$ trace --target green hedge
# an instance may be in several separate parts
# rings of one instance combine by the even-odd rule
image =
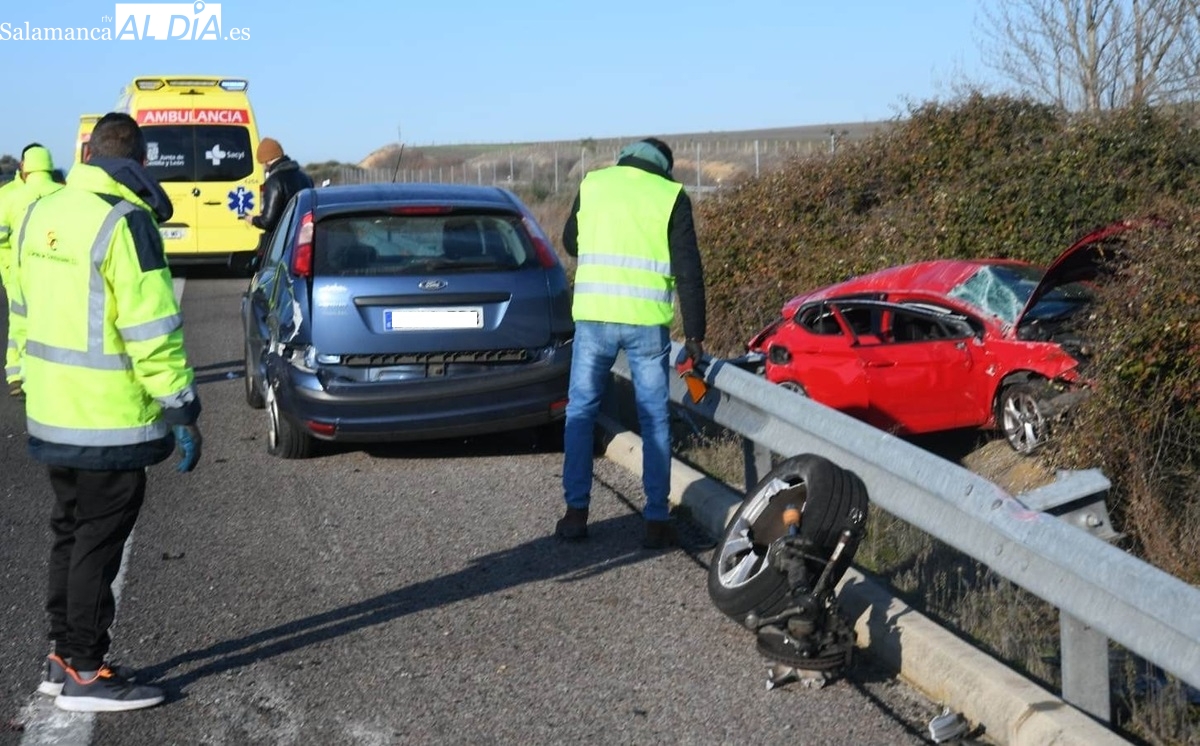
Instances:
[[[801,292],[865,272],[916,260],[943,257],[1011,257],[1045,264],[1089,230],[1122,219],[1157,213],[1173,221],[1171,230],[1138,234],[1130,239],[1133,262],[1105,288],[1087,333],[1094,340],[1097,390],[1042,457],[1056,466],[1101,466],[1114,482],[1114,519],[1145,558],[1194,582],[1200,580],[1200,401],[1200,249],[1195,238],[1200,202],[1200,133],[1185,113],[1139,108],[1081,119],[1024,99],[972,95],[954,103],[925,103],[871,139],[841,148],[835,155],[794,161],[786,168],[697,203],[697,216],[709,298],[709,347],[716,355],[739,355],[752,334],[778,315],[782,303]]]

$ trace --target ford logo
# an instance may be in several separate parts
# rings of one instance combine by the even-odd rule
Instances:
[[[438,279],[432,280],[424,280],[418,284],[419,289],[427,291],[437,291],[445,288],[449,285],[446,281]]]

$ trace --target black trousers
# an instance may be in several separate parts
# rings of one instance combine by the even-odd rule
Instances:
[[[122,471],[95,471],[51,466],[48,472],[56,499],[51,518],[53,542],[49,565],[49,587],[46,607],[50,623],[50,637],[57,653],[79,670],[96,670],[103,661],[110,644],[109,629],[114,621],[115,607],[112,584],[120,569],[124,544],[134,527],[144,499],[147,479],[145,469]]]

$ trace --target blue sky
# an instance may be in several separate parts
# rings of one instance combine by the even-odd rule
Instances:
[[[977,1],[963,0],[811,2],[807,0],[699,0],[674,4],[609,0],[605,3],[537,0],[412,2],[274,2],[226,0],[220,3],[223,29],[249,29],[248,41],[20,41],[4,38],[4,28],[57,27],[113,28],[111,0],[57,0],[53,3],[5,2],[0,8],[0,63],[9,104],[0,118],[0,153],[15,153],[33,139],[48,145],[59,162],[70,160],[79,113],[109,111],[122,85],[143,74],[216,74],[246,78],[262,136],[275,136],[298,161],[356,160],[399,137],[410,145],[558,140],[717,131],[890,119],[905,111],[907,104],[952,96],[955,82],[985,79],[977,47]]]

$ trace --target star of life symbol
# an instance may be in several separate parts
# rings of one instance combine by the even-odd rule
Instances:
[[[254,194],[243,186],[239,186],[234,190],[228,191],[228,209],[235,212],[239,218],[244,216],[254,209]]]
[[[214,166],[219,166],[221,162],[228,154],[228,153],[222,150],[220,145],[216,144],[209,150],[205,151],[205,158],[211,161]]]

